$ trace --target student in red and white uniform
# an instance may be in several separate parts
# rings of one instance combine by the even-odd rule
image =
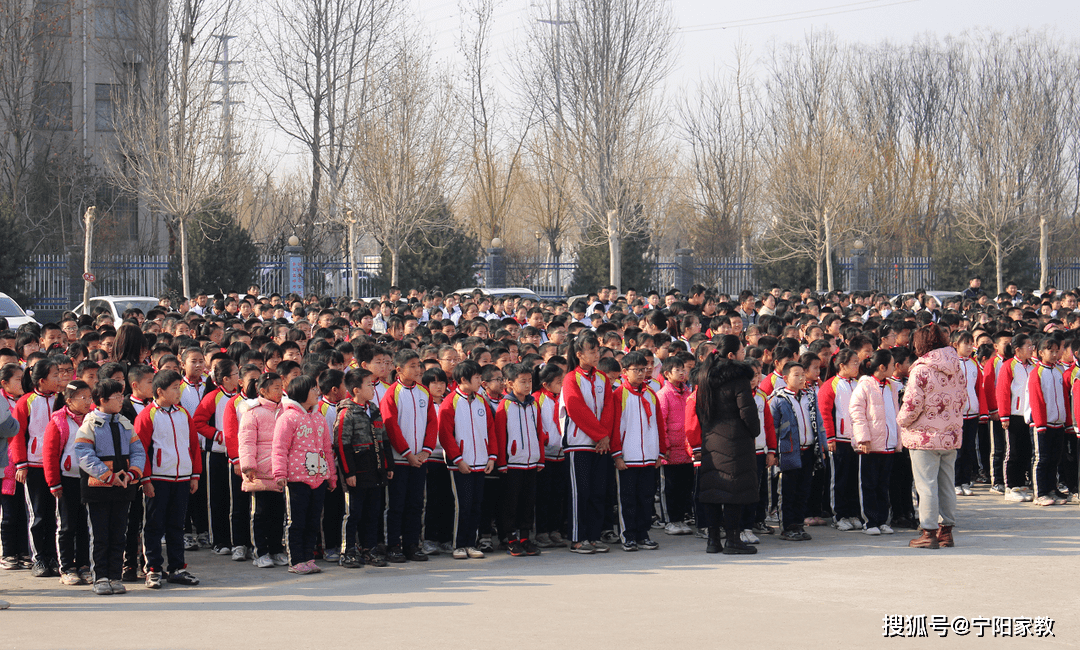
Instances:
[[[1031,467],[1032,455],[1030,430],[1024,414],[1028,411],[1028,379],[1033,367],[1032,361],[1035,345],[1030,336],[1022,333],[1013,338],[1014,357],[1001,365],[996,381],[996,399],[999,416],[1006,435],[1005,478],[1005,497],[1007,501],[1016,502],[1032,501],[1033,497],[1026,486],[1026,474]]]
[[[991,486],[989,491],[1001,494],[1005,494],[1005,483],[1004,464],[1006,453],[1006,434],[997,405],[997,380],[1001,367],[1011,354],[1013,335],[1011,331],[1003,330],[993,334],[994,354],[986,360],[982,368],[983,374],[984,395],[990,421],[990,448],[991,452],[990,473]]]
[[[87,510],[81,499],[81,482],[78,459],[75,453],[75,441],[84,417],[94,408],[89,385],[81,380],[73,380],[57,397],[55,407],[44,434],[43,469],[50,488],[57,501],[60,518],[58,537],[61,585],[91,584],[90,559],[90,543]]]
[[[19,432],[11,442],[13,459],[16,469],[15,480],[25,485],[26,502],[32,518],[30,524],[30,543],[33,560],[32,576],[37,577],[54,577],[58,575],[59,567],[56,546],[56,501],[49,488],[43,467],[44,434],[50,420],[57,392],[62,386],[58,365],[49,359],[38,360],[30,371],[30,384],[33,389],[18,400],[13,415],[19,423]]]
[[[498,513],[498,526],[500,537],[508,541],[508,554],[515,556],[534,556],[542,553],[529,534],[535,523],[536,485],[538,472],[545,467],[545,441],[540,431],[540,413],[532,392],[533,383],[531,369],[523,364],[509,364],[503,368],[506,390],[496,409],[494,434],[497,442],[497,468],[502,475]]]
[[[454,495],[457,507],[454,536],[454,559],[480,559],[485,556],[477,547],[485,475],[493,472],[498,454],[494,430],[494,419],[484,397],[478,394],[481,381],[481,368],[476,362],[467,359],[454,367],[454,377],[458,387],[442,401],[439,412],[439,441],[444,450],[448,468],[452,473]]]
[[[977,471],[978,458],[976,452],[976,442],[980,424],[988,421],[988,413],[983,382],[982,370],[972,356],[974,345],[974,337],[970,332],[959,330],[951,335],[952,345],[956,350],[964,369],[967,389],[967,404],[963,416],[963,428],[962,443],[956,459],[954,484],[957,495],[971,496],[973,492],[971,485]]]
[[[832,458],[832,506],[834,514],[834,526],[840,531],[851,531],[862,530],[863,524],[860,516],[858,471],[859,459],[851,444],[852,427],[849,408],[851,395],[856,386],[859,367],[858,351],[846,347],[836,355],[837,374],[822,384],[818,391],[818,403],[826,433],[827,446]]]
[[[1028,376],[1028,407],[1032,426],[1034,430],[1034,470],[1033,474],[1035,493],[1034,503],[1039,506],[1062,505],[1068,502],[1068,498],[1057,490],[1057,473],[1066,429],[1071,431],[1072,425],[1070,402],[1071,396],[1068,384],[1058,364],[1060,356],[1060,343],[1053,336],[1046,336],[1039,341],[1037,349],[1039,360]]]
[[[438,432],[438,416],[427,389],[419,382],[424,371],[417,352],[407,347],[395,355],[394,361],[397,371],[397,380],[382,398],[379,408],[394,454],[394,471],[388,489],[389,494],[386,523],[387,560],[393,564],[408,561],[427,561],[420,548],[420,539],[426,476],[425,462],[434,449]]]
[[[667,456],[667,439],[658,396],[644,383],[651,369],[650,360],[641,352],[631,352],[623,357],[623,381],[613,395],[616,423],[612,444],[612,453],[617,473],[618,508],[623,551],[635,551],[639,549],[654,550],[660,546],[648,536],[652,520],[657,468]]]
[[[227,459],[230,467],[232,551],[232,560],[242,561],[248,558],[249,548],[253,547],[251,536],[251,515],[252,499],[243,489],[243,477],[241,471],[239,456],[239,431],[241,418],[246,411],[258,404],[259,394],[257,388],[258,381],[262,373],[257,366],[249,364],[240,369],[240,391],[228,399],[223,411],[223,433]]]
[[[584,329],[571,342],[568,353],[568,375],[564,381],[560,398],[559,417],[563,433],[563,445],[570,463],[571,492],[570,521],[571,552],[585,554],[609,551],[608,545],[599,541],[604,517],[603,508],[608,487],[609,459],[604,456],[610,452],[615,421],[611,379],[596,369],[600,358],[600,342],[594,331]]]
[[[1059,477],[1061,481],[1068,489],[1073,500],[1080,500],[1080,464],[1075,460],[1069,459],[1077,459],[1078,439],[1067,430],[1059,467]],[[1076,338],[1065,342],[1062,349],[1063,361],[1066,361],[1063,373],[1070,390],[1070,396],[1080,374],[1080,366],[1077,361],[1080,350],[1080,338]],[[1067,362],[1065,355],[1068,355]]]
[[[760,387],[770,399],[776,391],[786,387],[786,382],[782,370],[788,361],[794,361],[796,356],[795,351],[791,350],[785,346],[781,345],[777,345],[773,352],[773,371],[762,380]]]
[[[215,553],[224,555],[232,552],[231,500],[232,473],[226,452],[224,429],[225,414],[231,399],[237,395],[240,381],[239,370],[235,362],[229,358],[220,358],[214,362],[213,377],[217,387],[204,396],[193,415],[196,430],[204,439],[209,447],[205,462],[207,503],[210,526],[210,542]]]
[[[147,464],[141,483],[145,497],[144,550],[146,558],[146,586],[153,589],[161,588],[163,577],[174,584],[197,585],[199,580],[186,571],[184,531],[188,500],[197,490],[203,467],[198,434],[189,414],[179,405],[183,382],[179,373],[167,370],[158,372],[154,379],[154,402],[140,413],[135,423],[135,430],[146,452]],[[161,549],[163,537],[167,551],[167,565]]]
[[[755,507],[743,507],[743,527],[741,538],[743,542],[755,544],[761,542],[756,534],[773,534],[774,530],[765,523],[770,497],[769,468],[776,465],[777,440],[771,410],[768,406],[768,398],[760,386],[762,364],[759,359],[747,359],[747,363],[753,368],[755,374],[750,384],[755,387],[755,403],[757,407],[760,426],[760,431],[755,440],[757,467],[759,486],[759,500]]]
[[[558,364],[549,362],[534,374],[534,384],[540,388],[533,394],[539,413],[540,434],[545,446],[545,469],[537,475],[536,528],[536,543],[539,548],[566,547],[564,524],[566,518],[569,484],[568,465],[562,445],[562,435],[557,415],[559,399],[565,375],[563,368]]]
[[[210,388],[207,382],[205,357],[198,347],[189,347],[182,351],[181,356],[182,390],[179,405],[193,417],[206,394]],[[194,532],[185,533],[185,545],[188,550],[197,550],[201,547],[208,547],[211,543],[209,537],[209,522],[207,480],[199,482],[198,490],[188,502],[187,529]],[[202,438],[200,442],[202,449],[202,463],[209,474],[210,459],[209,455],[214,441],[209,438]]]
[[[326,493],[323,508],[322,541],[324,559],[328,562],[335,563],[340,561],[342,544],[342,524],[345,512],[345,490],[335,490]],[[336,369],[327,369],[318,374],[317,380],[320,392],[320,397],[316,410],[326,418],[330,432],[336,431],[337,413],[337,404],[347,396],[344,386],[344,372]]]

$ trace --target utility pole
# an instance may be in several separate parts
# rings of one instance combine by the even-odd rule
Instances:
[[[561,100],[561,29],[563,26],[573,24],[573,21],[563,21],[561,17],[561,0],[556,0],[556,13],[554,19],[538,19],[538,22],[552,25],[555,31],[555,57],[554,66],[556,90],[556,108],[557,118],[560,129],[560,138],[563,124],[563,120]]]
[[[242,104],[243,101],[231,99],[231,87],[238,85],[246,84],[246,81],[232,80],[230,72],[230,66],[244,64],[241,60],[230,59],[229,52],[229,41],[237,36],[221,34],[212,36],[221,41],[221,59],[215,60],[214,63],[221,66],[222,72],[221,79],[212,82],[222,87],[222,100],[213,102],[222,107],[223,141],[222,151],[223,159],[223,169],[231,171],[236,153],[233,149],[232,138],[232,106]]]

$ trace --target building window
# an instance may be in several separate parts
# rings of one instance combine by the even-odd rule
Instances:
[[[129,40],[136,38],[136,30],[137,10],[134,0],[98,0],[95,12],[95,33],[98,38],[112,38]]]
[[[71,131],[73,123],[73,112],[72,87],[70,82],[54,82],[50,83],[39,84],[36,95],[34,114],[34,120],[35,128],[40,130],[61,131]]]
[[[100,132],[108,132],[115,131],[115,125],[122,86],[113,84],[95,84],[95,129]]]
[[[58,37],[67,37],[71,35],[71,13],[70,0],[37,0],[35,10],[35,18],[37,22],[37,31],[43,38]]]
[[[138,219],[138,201],[135,195],[121,191],[112,187],[103,187],[98,192],[97,205],[104,207],[106,215],[106,223],[111,223],[116,234],[120,236],[126,236],[129,240],[137,241],[139,236]]]

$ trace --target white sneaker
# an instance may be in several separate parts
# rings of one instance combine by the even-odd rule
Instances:
[[[246,546],[239,545],[232,548],[232,561],[242,561],[247,559],[248,553]]]
[[[760,544],[760,539],[749,529],[745,529],[740,533],[740,538],[743,543],[750,544]]]
[[[288,566],[289,562],[287,554],[282,552],[283,553],[279,553],[271,555],[271,558],[275,566]]]
[[[422,545],[422,552],[426,555],[439,555],[440,551],[438,545],[434,541],[425,540]]]
[[[453,550],[452,555],[453,559],[468,559],[468,554],[466,548],[457,548]]]
[[[1048,495],[1043,495],[1034,499],[1034,505],[1039,506],[1051,506],[1056,504],[1055,500],[1052,496]]]
[[[678,522],[679,527],[680,525],[681,534],[688,535],[693,534],[693,530],[691,526],[685,522]]]
[[[275,562],[269,554],[265,554],[257,558],[252,562],[255,567],[260,568],[270,568],[275,566]]]
[[[879,527],[880,532],[883,534],[894,534],[895,531],[887,524],[884,524]]]
[[[964,494],[963,490],[960,486],[956,486],[955,485],[954,490],[956,496],[963,496]]]
[[[882,531],[877,527],[869,527],[863,531],[866,535],[875,536],[881,535]]]
[[[672,535],[680,535],[684,534],[682,528],[679,523],[673,522],[669,522],[664,528],[665,534]]]
[[[1005,494],[1005,502],[1019,503],[1031,500],[1031,498],[1018,488],[1008,488]]]
[[[964,496],[973,496],[974,492],[970,483],[962,484],[961,487]]]
[[[469,547],[465,549],[468,559],[483,559],[485,556],[484,552],[481,551],[477,548],[473,547]]]
[[[854,528],[849,518],[842,518],[836,521],[835,526],[838,531],[850,531]]]

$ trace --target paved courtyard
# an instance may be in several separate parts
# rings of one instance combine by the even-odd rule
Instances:
[[[919,645],[923,647],[1068,647],[1079,645],[1080,508],[1007,505],[980,486],[974,497],[961,498],[956,548],[933,551],[907,549],[910,530],[876,538],[819,527],[809,529],[815,540],[797,544],[765,536],[756,556],[705,555],[703,539],[657,535],[661,550],[578,557],[561,548],[531,559],[497,555],[484,560],[456,561],[441,555],[426,563],[357,570],[329,567],[319,576],[295,576],[282,569],[259,569],[202,551],[188,555],[192,571],[203,580],[197,588],[167,586],[159,593],[134,584],[125,596],[95,597],[88,587],[61,587],[56,579],[32,579],[27,571],[0,572],[0,589],[13,607],[1,613],[3,645],[16,648],[337,648],[514,648],[763,647],[780,644],[799,648]],[[964,637],[936,638],[932,616],[955,618],[1048,617],[1054,620],[1052,638],[994,639],[992,626],[978,639],[976,627]],[[883,639],[883,617],[925,615],[929,640]]]

